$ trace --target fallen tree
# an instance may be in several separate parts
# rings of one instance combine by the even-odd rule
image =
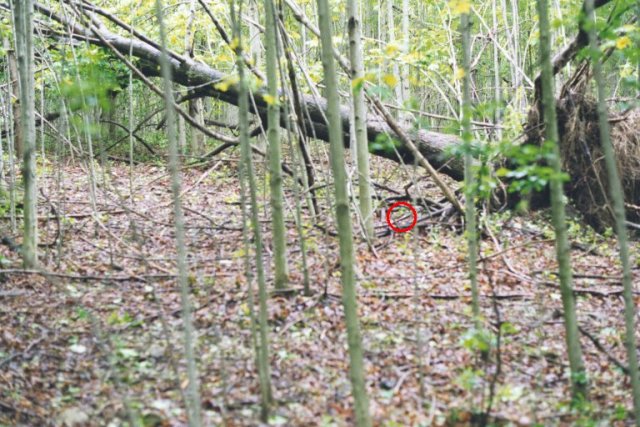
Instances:
[[[138,68],[148,77],[158,77],[161,52],[160,47],[145,37],[134,39],[123,36],[109,30],[89,11],[83,13],[91,19],[83,25],[81,21],[72,21],[41,4],[35,3],[35,10],[66,27],[69,37],[107,48],[112,47],[125,56],[132,55],[137,61]],[[214,98],[233,105],[238,105],[238,88],[236,84],[216,85],[225,80],[225,74],[203,63],[171,51],[169,58],[174,82],[189,88],[201,96]],[[463,178],[463,165],[461,160],[447,156],[447,151],[461,142],[458,136],[422,130],[404,129],[420,152],[433,166],[441,172],[457,180]],[[327,108],[326,99],[303,94],[300,99],[304,112],[302,119],[307,135],[326,142],[329,138],[327,125],[325,120]],[[372,145],[371,154],[404,163],[412,164],[415,159],[409,147],[395,139],[394,147]],[[377,142],[380,138],[395,137],[395,133],[381,117],[372,115],[367,123],[367,132],[370,143]],[[265,101],[266,89],[260,88],[253,91],[253,101],[250,107],[251,113],[266,119],[267,102]],[[340,111],[344,132],[344,142],[347,147],[350,141],[349,108],[342,105]],[[289,118],[281,113],[281,125],[285,127]],[[100,32],[100,39],[92,32],[96,30]]]
[[[48,29],[44,32],[54,38],[68,37],[113,50],[126,57],[130,55],[135,59],[136,67],[146,78],[159,76],[161,51],[157,43],[129,27],[103,10],[99,13],[113,24],[127,30],[122,32],[134,37],[126,37],[108,29],[95,13],[100,9],[90,4],[66,1],[75,19],[68,19],[66,14],[61,14],[41,4],[35,3],[35,9],[41,16],[45,16],[63,26],[65,31],[64,35]],[[367,131],[371,154],[411,165],[416,160],[410,145],[413,144],[418,151],[434,168],[456,180],[463,179],[463,161],[447,154],[462,142],[458,136],[422,130],[414,130],[403,127],[399,130],[410,138],[410,144],[403,141],[382,116],[370,114],[367,123]],[[211,97],[236,106],[238,99],[238,87],[232,82],[225,80],[228,76],[206,64],[173,52],[169,52],[172,77],[176,83],[189,88],[192,96]],[[311,95],[298,94],[303,113],[297,120],[303,127],[306,134],[316,139],[328,142],[329,136],[326,120],[327,104],[324,98]],[[557,72],[576,56],[584,41],[581,31],[573,42],[554,59],[554,72]],[[251,112],[266,121],[267,102],[265,98],[266,90],[260,87],[252,92],[253,102],[249,104]],[[340,111],[345,146],[350,144],[349,107],[341,106]],[[394,140],[394,145],[374,144],[382,137],[385,141],[390,137]],[[631,207],[638,203],[633,191],[627,198]],[[290,118],[281,113],[281,125],[286,128]],[[599,0],[598,7],[606,4],[609,0]],[[233,144],[222,137],[223,146]],[[622,126],[625,122],[616,122],[613,127]],[[579,182],[580,176],[572,176],[575,182]],[[570,171],[580,173],[574,168],[566,167]],[[288,124],[294,128],[294,121]],[[565,158],[565,164],[571,160]]]

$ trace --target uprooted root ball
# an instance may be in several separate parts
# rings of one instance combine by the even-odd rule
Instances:
[[[575,207],[583,216],[586,222],[601,231],[614,225],[614,218],[610,203],[607,171],[600,141],[596,100],[588,94],[584,84],[578,87],[566,88],[557,104],[557,109],[560,139],[560,148],[564,171],[569,174],[570,180],[565,187],[566,193]],[[640,224],[640,112],[634,111],[619,118],[611,119],[611,137],[624,192],[627,217],[628,222]],[[530,143],[542,141],[543,129],[541,117],[535,106],[529,116],[528,137]]]

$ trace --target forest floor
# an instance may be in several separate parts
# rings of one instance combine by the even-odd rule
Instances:
[[[615,239],[601,237],[572,222],[573,257],[580,325],[603,349],[584,334],[582,342],[590,383],[590,403],[577,411],[570,407],[560,294],[556,286],[553,235],[544,213],[523,216],[493,215],[488,220],[490,232],[483,238],[480,283],[482,311],[494,333],[501,324],[499,353],[495,344],[485,358],[475,356],[483,340],[468,334],[471,324],[464,238],[459,230],[432,222],[407,234],[391,234],[377,239],[375,253],[357,237],[358,293],[371,410],[377,426],[466,425],[474,414],[485,409],[494,382],[493,414],[498,425],[567,425],[577,423],[625,424],[631,404],[628,380],[610,358],[625,361],[621,289]],[[45,168],[40,184],[47,196],[40,199],[41,243],[54,241],[59,213],[64,212],[62,247],[40,247],[43,268],[58,275],[20,273],[19,255],[2,246],[4,272],[0,291],[0,425],[60,425],[85,420],[87,425],[122,425],[126,419],[125,403],[144,416],[145,425],[186,425],[181,392],[186,385],[182,346],[179,290],[175,278],[175,239],[169,178],[164,168],[137,165],[133,182],[134,201],[130,203],[128,169],[113,165],[107,176],[107,186],[99,173],[94,213],[85,169],[67,164],[59,188],[56,167]],[[237,175],[222,161],[213,171],[186,169],[183,190],[188,249],[189,279],[194,299],[198,365],[205,425],[258,426],[259,392],[251,341]],[[352,416],[345,334],[340,295],[337,239],[312,226],[307,229],[308,259],[313,296],[272,292],[269,300],[271,367],[276,402],[271,421],[275,425],[351,425]],[[295,226],[290,222],[289,259],[292,286],[299,291],[302,282],[301,257]],[[266,264],[270,268],[270,234],[266,232]],[[10,223],[6,216],[1,229],[10,235]],[[634,281],[640,280],[640,269],[634,268]],[[377,224],[384,231],[386,225],[378,215]],[[501,372],[495,379],[498,358]]]

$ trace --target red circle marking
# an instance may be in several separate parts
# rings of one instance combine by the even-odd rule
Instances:
[[[399,201],[390,206],[387,211],[386,215],[386,219],[389,226],[394,232],[399,233],[404,233],[409,231],[414,228],[417,222],[417,213],[414,207],[410,203],[403,201]],[[412,222],[408,227],[402,228],[397,227],[392,223],[391,218],[391,214],[393,210],[399,206],[403,206],[409,209],[412,213],[413,218]]]

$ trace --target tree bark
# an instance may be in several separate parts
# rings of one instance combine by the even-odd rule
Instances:
[[[545,137],[553,146],[553,154],[549,162],[554,171],[550,184],[552,219],[556,236],[556,256],[558,264],[560,287],[562,300],[565,331],[565,337],[570,367],[573,398],[579,401],[586,398],[587,390],[586,373],[584,365],[579,335],[576,311],[576,302],[572,287],[572,271],[566,221],[566,217],[559,144],[559,135],[556,111],[556,103],[554,93],[554,82],[550,51],[550,29],[547,0],[538,0],[538,8],[540,31],[540,60],[542,71],[541,88],[545,127]]]
[[[122,54],[128,56],[130,51],[145,75],[149,77],[158,77],[161,52],[159,48],[150,41],[125,37],[110,31],[103,27],[99,29],[85,27],[70,21],[41,4],[36,3],[36,11],[68,27],[72,37],[100,46],[108,47],[103,41],[95,37],[92,31],[99,31],[105,40]],[[215,83],[224,79],[225,74],[205,64],[174,53],[169,53],[169,62],[174,82],[184,86],[197,87],[198,95],[211,97],[238,106],[238,86],[234,84],[223,90],[215,87]],[[460,143],[459,136],[421,130],[416,131],[406,128],[405,130],[420,153],[439,171],[457,180],[462,180],[464,171],[462,159],[449,158],[448,151]],[[410,148],[400,140],[383,118],[372,114],[368,119],[366,124],[368,141],[371,154],[402,163],[413,164],[414,156]],[[307,135],[312,135],[318,139],[329,143],[329,132],[326,120],[328,109],[326,99],[303,94],[299,99],[304,111],[308,112],[302,119]],[[265,86],[252,92],[255,103],[250,103],[250,112],[260,116],[266,123],[268,104],[263,96],[268,93]],[[350,137],[349,118],[349,107],[342,105],[338,110],[342,131],[341,135],[345,146],[349,146]],[[386,139],[388,134],[394,139],[394,147],[370,146],[380,137]],[[286,128],[287,117],[280,112],[280,126]]]
[[[352,80],[352,100],[354,115],[354,128],[357,158],[359,197],[360,212],[366,236],[372,241],[375,237],[373,215],[373,206],[371,194],[371,184],[369,158],[366,122],[367,114],[364,90],[364,67],[362,57],[362,41],[360,9],[359,4],[360,0],[348,0],[347,5],[350,60]]]
[[[605,87],[605,79],[600,60],[600,51],[595,24],[594,0],[586,0],[585,7],[588,32],[591,49],[594,77],[597,86],[598,98],[597,106],[600,137],[608,175],[610,199],[615,219],[615,228],[618,239],[619,253],[622,269],[623,295],[625,311],[625,320],[626,332],[625,336],[628,364],[628,370],[631,382],[635,419],[635,426],[640,427],[640,377],[638,371],[638,359],[635,333],[636,329],[636,309],[633,292],[634,291],[626,223],[624,193],[618,170],[614,149],[612,144],[607,105],[607,95]]]
[[[330,140],[330,160],[334,184],[336,220],[339,238],[342,296],[348,344],[350,380],[354,402],[355,424],[359,427],[370,427],[372,423],[369,410],[369,402],[366,387],[363,347],[357,305],[355,267],[356,261],[354,252],[353,233],[347,186],[347,175],[345,166],[344,149],[341,139],[344,128],[339,112],[339,102],[338,85],[333,52],[331,21],[328,0],[317,0],[319,28],[321,37],[321,54],[327,97],[327,117],[329,122]]]
[[[475,198],[475,191],[476,183],[472,150],[473,134],[471,128],[472,105],[471,96],[471,28],[469,13],[462,13],[460,19],[460,28],[462,35],[462,46],[463,54],[462,65],[464,72],[462,87],[462,136],[464,147],[464,159],[465,175],[464,179],[465,207],[465,222],[468,251],[468,273],[472,295],[472,312],[474,316],[475,327],[479,329],[481,325],[477,272],[478,244],[477,237],[477,224]]]
[[[269,98],[267,109],[267,126],[269,173],[270,199],[273,229],[272,233],[275,275],[274,279],[275,289],[283,289],[287,286],[288,280],[285,215],[284,210],[284,192],[282,186],[283,181],[281,165],[282,161],[281,144],[279,128],[280,120],[280,101],[278,97],[278,35],[276,20],[277,16],[273,0],[264,0],[266,61],[267,87]]]
[[[183,326],[184,346],[187,369],[188,386],[185,392],[187,408],[188,427],[202,427],[201,400],[195,350],[197,338],[194,330],[188,271],[185,237],[184,216],[181,200],[182,182],[179,156],[177,144],[176,117],[171,80],[171,72],[168,62],[168,54],[166,50],[166,32],[163,18],[161,0],[155,0],[155,11],[158,22],[162,47],[160,59],[160,70],[163,80],[163,90],[166,107],[166,119],[167,139],[169,147],[169,170],[171,177],[171,187],[175,230],[176,254],[178,275],[177,279],[180,291]]]
[[[258,340],[254,341],[256,348],[256,360],[257,364],[261,397],[261,422],[268,423],[273,398],[269,359],[269,332],[266,282],[264,269],[262,236],[257,195],[257,185],[251,155],[251,146],[249,138],[249,126],[248,113],[250,104],[248,95],[249,91],[245,68],[241,31],[234,12],[232,19],[234,30],[234,35],[238,41],[238,45],[235,50],[239,81],[239,101],[238,118],[240,133],[241,160],[239,164],[239,175],[241,182],[242,204],[243,218],[245,211],[245,195],[247,189],[249,193],[251,227],[255,246],[255,268],[257,273],[259,310],[258,315]],[[249,266],[247,262],[247,278],[250,294],[253,294]],[[246,225],[243,225],[243,232],[245,239],[245,246],[248,247],[248,235],[246,231]],[[243,219],[243,224],[247,223]]]
[[[20,123],[23,149],[23,162],[22,171],[24,187],[24,202],[23,248],[22,251],[24,268],[36,268],[38,263],[37,244],[37,197],[36,164],[35,98],[34,77],[33,24],[33,5],[31,0],[24,0],[14,3],[14,23],[16,43],[17,63],[20,85],[20,112],[21,119]]]
[[[17,157],[21,158],[23,154],[23,139],[20,100],[18,78],[19,80],[15,51],[8,38],[3,38],[3,46],[7,54],[7,59],[12,96],[15,100],[15,102],[11,103],[13,114],[13,129],[14,147]]]

